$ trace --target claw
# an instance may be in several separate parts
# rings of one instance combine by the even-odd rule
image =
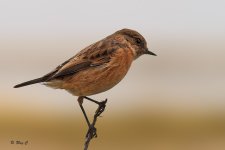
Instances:
[[[105,101],[99,102],[99,107],[96,111],[95,114],[96,116],[100,116],[103,111],[105,110],[107,99]]]
[[[89,138],[90,136],[91,140],[94,136],[96,139],[97,135],[97,129],[92,125],[91,125],[88,130],[87,135],[86,133],[86,138]]]

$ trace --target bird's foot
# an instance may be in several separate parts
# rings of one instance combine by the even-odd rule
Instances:
[[[104,112],[106,106],[107,100],[107,99],[101,102],[98,102],[99,107],[98,108],[95,113],[95,117],[96,117],[100,116],[102,112]]]
[[[93,126],[95,125],[91,124],[86,135],[86,138],[92,139],[94,136],[96,139],[97,135],[97,129]]]

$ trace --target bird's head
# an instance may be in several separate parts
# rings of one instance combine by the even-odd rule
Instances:
[[[124,36],[125,38],[130,44],[135,52],[135,59],[144,54],[147,54],[156,56],[157,55],[150,51],[149,51],[147,47],[147,43],[143,36],[139,33],[136,31],[129,29],[124,29],[117,31],[116,34],[119,34]]]

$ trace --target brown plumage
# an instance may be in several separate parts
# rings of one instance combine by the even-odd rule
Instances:
[[[95,94],[106,91],[114,86],[121,81],[126,74],[130,67],[133,60],[144,54],[156,55],[148,50],[146,41],[142,35],[137,32],[133,30],[127,29],[122,29],[107,37],[85,48],[78,53],[74,56],[57,67],[54,70],[40,78],[25,82],[14,86],[16,88],[36,83],[44,82],[44,84],[50,87],[55,88],[64,89],[77,96],[86,96]]]

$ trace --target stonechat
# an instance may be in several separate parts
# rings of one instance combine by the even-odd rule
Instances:
[[[84,114],[89,127],[89,129],[91,125],[82,106],[83,98],[87,99],[101,105],[98,115],[104,111],[106,101],[102,102],[98,102],[86,96],[88,96],[103,92],[110,89],[122,80],[128,71],[133,61],[142,55],[147,54],[157,56],[153,52],[149,51],[147,47],[147,43],[145,39],[141,34],[136,31],[129,29],[122,29],[91,45],[85,48],[78,53],[74,56],[63,63],[57,67],[49,73],[39,78],[22,83],[13,87],[17,88],[41,82],[50,87],[58,89],[64,89],[76,96],[78,96],[78,101]]]

